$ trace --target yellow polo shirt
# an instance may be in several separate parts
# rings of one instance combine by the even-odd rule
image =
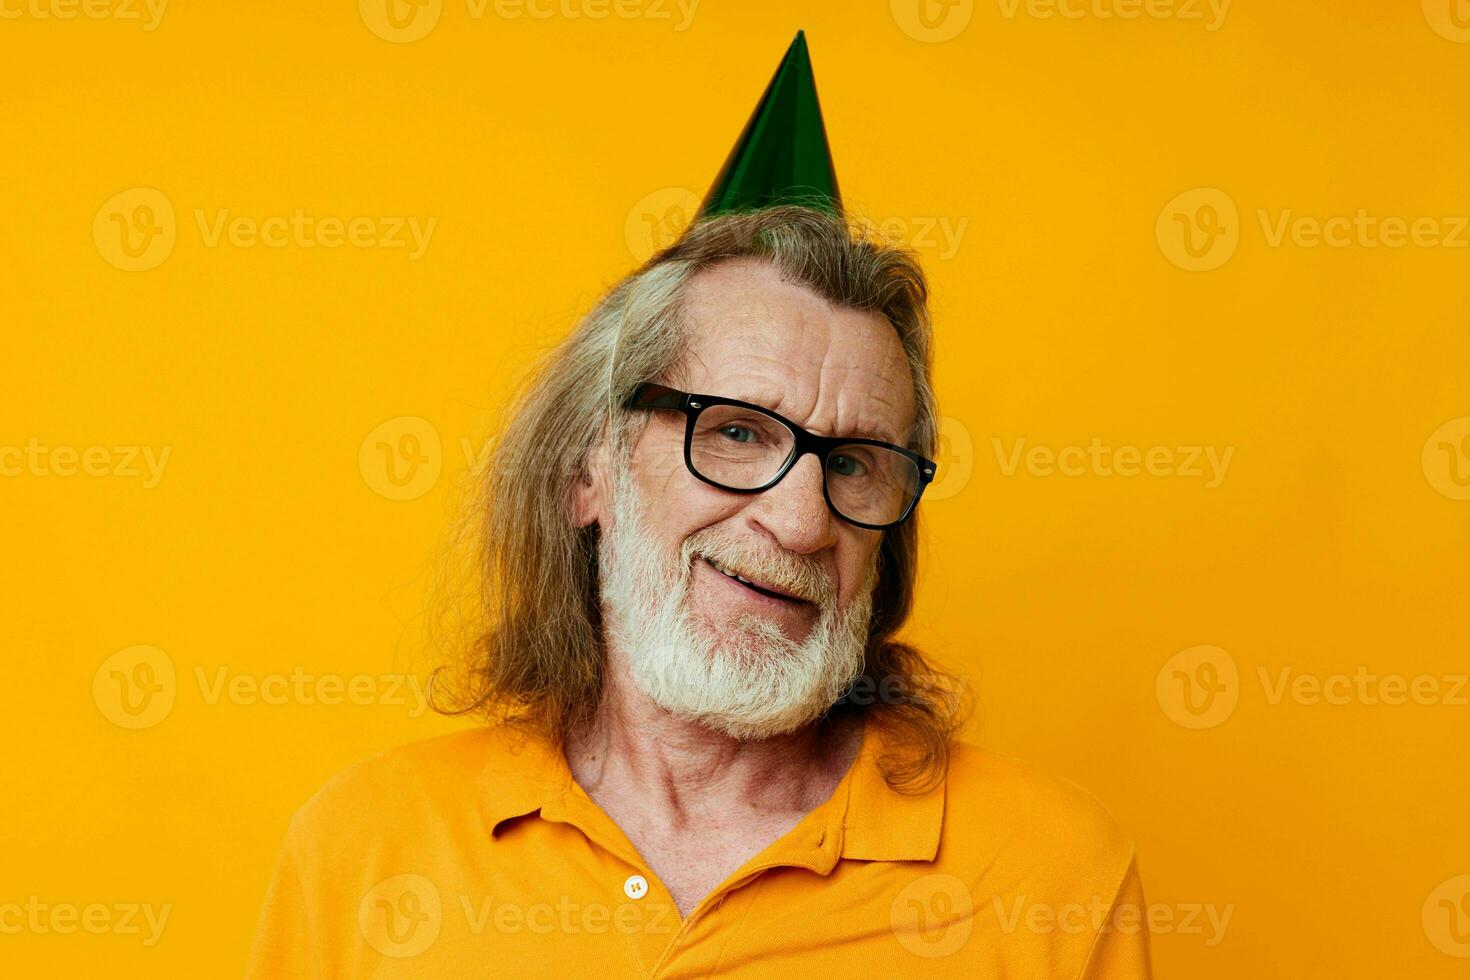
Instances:
[[[682,920],[668,893],[623,833],[575,782],[560,751],[496,728],[468,731],[408,745],[357,765],[331,779],[292,819],[266,898],[247,976],[334,978],[596,977],[601,978],[779,977],[1145,978],[1150,976],[1145,908],[1131,843],[1104,808],[1085,791],[994,753],[956,742],[946,781],[922,797],[890,790],[873,764],[884,738],[870,726],[856,761],[826,802],[735,872]]]

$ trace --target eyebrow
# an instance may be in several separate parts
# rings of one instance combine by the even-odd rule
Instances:
[[[885,431],[855,430],[855,431],[838,436],[838,438],[850,438],[869,439],[894,445],[898,445],[897,440]]]
[[[868,439],[893,445],[904,446],[886,432],[863,429],[832,436],[841,439],[851,438],[856,439]],[[767,410],[786,417],[784,413],[773,407],[769,400],[758,397],[752,397],[749,391],[737,390],[737,394],[719,395],[759,406]],[[716,392],[707,392],[713,396]]]

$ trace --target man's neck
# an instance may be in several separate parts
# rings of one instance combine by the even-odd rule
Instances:
[[[747,814],[804,814],[826,800],[856,757],[863,726],[855,719],[831,720],[812,724],[792,733],[760,740],[740,741],[698,723],[675,717],[655,704],[637,688],[626,672],[610,664],[598,713],[585,728],[568,739],[565,753],[574,778],[591,797],[609,810],[636,811],[638,820],[672,830],[721,824]]]

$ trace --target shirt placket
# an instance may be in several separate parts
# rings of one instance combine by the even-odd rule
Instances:
[[[603,903],[609,907],[609,928],[627,939],[639,977],[651,977],[666,949],[680,930],[678,910],[671,896],[648,867],[621,829],[592,801],[572,785],[568,786],[542,807],[541,816],[545,820],[567,824],[580,832],[602,852],[606,873],[593,883],[588,903]]]
[[[758,895],[757,879],[778,866],[800,868],[824,876],[830,874],[841,856],[855,770],[865,761],[860,757],[834,790],[831,797],[808,814],[792,830],[752,858],[700,901],[687,917],[680,919],[675,901],[621,829],[572,779],[570,770],[541,808],[541,818],[573,826],[607,855],[609,867],[607,879],[594,884],[614,907],[631,903],[641,911],[633,919],[642,927],[625,932],[642,977],[670,980],[682,977],[706,977],[717,971],[721,954],[737,938],[739,924]],[[642,880],[642,898],[626,890],[635,876]]]
[[[840,857],[851,782],[845,777],[829,799],[810,813],[797,826],[747,862],[701,900],[680,925],[679,932],[666,947],[652,974],[662,980],[711,976],[718,972],[722,955],[740,939],[739,928],[751,906],[760,897],[759,879],[775,868],[799,868],[824,876],[830,874]]]

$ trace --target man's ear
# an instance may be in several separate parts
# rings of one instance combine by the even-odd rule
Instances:
[[[607,442],[605,438],[597,444],[589,454],[573,486],[570,503],[570,514],[574,527],[584,527],[595,524],[601,525],[606,514],[610,513],[611,504]]]

